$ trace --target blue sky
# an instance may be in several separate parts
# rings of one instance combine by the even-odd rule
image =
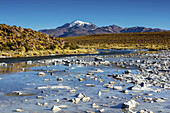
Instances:
[[[0,24],[14,25],[19,26],[26,28],[30,28],[36,30],[48,28],[55,28],[64,24],[71,22],[75,20],[79,20],[93,23],[98,26],[103,26],[112,25],[114,24],[123,27],[143,26],[147,27],[167,29],[170,30],[170,0],[0,0]]]

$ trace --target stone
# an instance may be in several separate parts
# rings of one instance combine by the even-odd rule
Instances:
[[[57,78],[56,80],[60,82],[64,81],[63,80],[63,78]]]
[[[86,113],[94,113],[96,112],[86,110]]]
[[[97,61],[103,61],[103,58],[97,57],[96,56],[94,60]]]
[[[37,96],[38,100],[39,99],[43,98],[43,96]]]
[[[83,100],[81,101],[90,101],[90,97],[85,97],[81,99]]]
[[[122,87],[120,86],[113,86],[113,90],[122,90]]]
[[[52,111],[57,112],[61,110],[58,106],[54,105],[51,109]]]
[[[119,97],[113,96],[111,97],[114,99],[118,98]]]
[[[83,78],[79,78],[79,81],[83,81],[84,79]]]
[[[142,61],[138,60],[135,62],[139,63]]]
[[[53,62],[52,65],[57,65],[57,62]]]
[[[111,88],[109,89],[113,88],[113,84],[106,84],[106,88]],[[104,85],[105,87],[105,84]]]
[[[51,79],[44,79],[44,81],[51,81]]]
[[[39,102],[37,102],[38,107],[39,106],[41,106],[43,105]]]
[[[57,107],[62,108],[67,108],[67,105],[60,105]]]
[[[100,97],[101,97],[102,94],[100,90],[98,93],[99,98]]]
[[[59,102],[61,100],[57,99],[56,98],[56,102]]]
[[[2,66],[6,67],[7,65],[7,63],[3,62],[1,64],[0,62],[0,66]]]
[[[94,78],[94,81],[97,81],[98,79],[99,78]]]
[[[130,70],[127,70],[123,73],[128,74],[129,74],[133,71]]]
[[[124,90],[120,92],[127,94],[130,92],[127,90]]]
[[[145,86],[146,87],[142,87],[141,85],[136,85],[127,89],[131,89],[133,91],[155,91],[153,89]]]
[[[25,99],[22,101],[26,101],[25,102],[29,100]]]
[[[145,93],[145,95],[150,96],[154,95],[150,93]]]
[[[16,109],[13,111],[18,112],[23,112],[25,110],[20,109]]]
[[[80,89],[77,87],[75,87],[75,89]]]
[[[36,75],[42,76],[46,76],[44,72],[40,72]]]
[[[19,91],[13,91],[12,93],[15,95],[23,95],[23,92]]]
[[[104,112],[105,110],[106,109],[103,109],[99,110],[99,112]]]
[[[34,62],[31,61],[27,61],[26,63],[30,65]]]
[[[79,78],[81,76],[79,75],[78,75],[74,78]]]
[[[46,106],[49,104],[46,102],[44,102],[43,105]]]
[[[76,97],[81,99],[85,97],[85,94],[81,93],[80,93],[76,95]]]
[[[99,108],[99,106],[94,103],[92,104],[92,108]]]
[[[73,88],[74,89],[70,90],[70,93],[75,93],[77,91]]]
[[[130,101],[123,103],[122,108],[124,109],[128,108],[127,109],[131,110],[137,106],[135,105],[139,105],[139,103],[134,100],[130,100]]]
[[[70,101],[76,104],[78,104],[80,102],[80,98],[73,98],[75,99],[71,99]]]
[[[85,87],[95,87],[95,85],[93,84],[86,84]]]
[[[160,98],[159,98],[155,101],[158,103],[165,102],[165,100]]]
[[[140,110],[136,113],[153,113],[153,112],[146,109],[142,110]]]
[[[117,82],[111,81],[110,80],[109,84],[115,84]]]

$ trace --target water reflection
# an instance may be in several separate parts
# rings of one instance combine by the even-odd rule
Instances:
[[[6,66],[8,67],[2,67],[1,65],[0,70],[0,75],[5,74],[15,73],[20,72],[26,71],[30,71],[30,67],[42,66],[42,64],[40,64],[36,63],[31,65],[25,63],[27,62],[19,62],[17,63],[10,63]]]

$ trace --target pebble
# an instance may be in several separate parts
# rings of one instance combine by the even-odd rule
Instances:
[[[67,108],[67,105],[60,105],[57,107],[62,108]]]
[[[49,104],[46,102],[42,104],[45,106],[47,106]]]
[[[160,98],[159,98],[155,101],[158,103],[165,102],[165,100]]]
[[[139,103],[134,100],[130,100],[130,101],[123,103],[122,108],[126,108],[125,109],[127,108],[128,111],[130,109],[131,110],[137,106],[135,105],[139,105]]]
[[[83,81],[84,79],[83,78],[79,78],[79,81]]]
[[[94,103],[92,104],[92,108],[99,108],[99,106]]]
[[[100,90],[98,93],[99,98],[100,97],[101,97],[102,94]]]
[[[46,76],[44,72],[40,72],[36,75],[42,76]]]
[[[90,97],[85,97],[81,99],[83,100],[81,101],[90,101]]]
[[[18,112],[23,112],[25,110],[20,109],[16,109],[13,111]]]
[[[52,111],[57,112],[61,110],[58,106],[54,105],[51,109]]]
[[[57,78],[56,80],[60,82],[64,81],[63,80],[63,78]]]
[[[122,90],[122,87],[120,86],[113,86],[113,90]]]
[[[70,93],[75,93],[77,91],[73,88],[74,89],[70,90]]]
[[[130,93],[129,92],[128,90],[122,90],[124,91],[120,91],[126,94]]]
[[[114,99],[118,98],[119,97],[113,96],[111,97]]]
[[[85,87],[95,87],[95,85],[93,84],[86,84]]]
[[[104,112],[106,110],[104,109],[100,109],[99,112]]]
[[[39,101],[37,104],[38,106],[42,106],[42,105]]]
[[[59,102],[61,100],[57,99],[56,98],[56,102]]]
[[[38,100],[39,99],[43,98],[43,96],[37,96]]]

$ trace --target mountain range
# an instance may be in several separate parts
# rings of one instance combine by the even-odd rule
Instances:
[[[158,32],[167,31],[167,30],[156,28],[152,28],[140,27],[136,26],[138,27],[129,27],[125,28],[115,25],[106,26],[102,27],[99,27],[94,24],[89,22],[85,22],[77,20],[70,23],[67,23],[62,26],[58,27],[54,29],[43,29],[38,31],[40,32],[51,35],[51,36],[58,37],[71,37],[78,36],[89,35],[100,34],[117,33],[126,33],[143,32]]]

